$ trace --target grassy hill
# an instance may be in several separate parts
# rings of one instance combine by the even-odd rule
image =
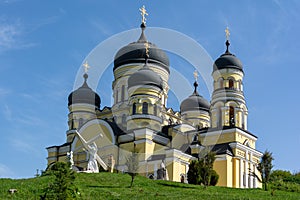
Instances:
[[[216,200],[221,199],[223,200],[228,199],[232,200],[237,199],[300,199],[300,193],[295,192],[273,191],[264,191],[260,189],[237,189],[221,187],[209,187],[205,188],[200,186],[157,180],[152,180],[139,176],[136,177],[133,188],[129,188],[131,177],[126,174],[112,174],[104,172],[97,174],[89,174],[81,173],[77,175],[75,184],[79,189],[80,194],[79,199],[161,199],[212,199]],[[35,178],[14,180],[10,179],[0,179],[0,199],[38,199],[43,189],[49,182],[51,177],[47,176]],[[8,190],[12,188],[19,190],[14,194],[9,194]]]

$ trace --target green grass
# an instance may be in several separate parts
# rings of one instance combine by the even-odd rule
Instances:
[[[271,195],[271,191],[264,191],[260,189],[237,189],[221,187],[209,187],[205,188],[200,186],[157,180],[151,180],[141,176],[137,176],[134,182],[134,186],[131,188],[129,187],[131,178],[128,174],[112,174],[103,172],[105,173],[93,174],[87,174],[83,173],[77,174],[76,181],[75,183],[80,192],[79,199],[85,199],[89,200],[94,199],[170,199],[207,199],[211,200],[242,199],[293,199],[300,199],[300,193],[296,192],[288,192],[275,190],[273,196]],[[51,178],[47,176],[29,179],[20,179],[16,180],[8,179],[0,179],[0,199],[39,199],[42,189],[50,182]],[[8,193],[8,189],[13,188],[18,189],[18,192],[12,195]]]

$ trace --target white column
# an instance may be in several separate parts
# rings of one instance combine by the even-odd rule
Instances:
[[[243,188],[243,164],[242,166],[243,161],[240,157],[240,188]]]
[[[245,164],[245,181],[246,185],[245,183],[245,188],[248,188],[248,151],[246,151],[245,159],[246,157]]]
[[[253,167],[252,162],[252,152],[250,152],[250,159],[249,157],[250,163],[250,167],[249,172],[253,173],[251,172],[253,172],[252,165]],[[250,176],[249,181],[250,179],[249,184],[249,188],[252,188],[253,186],[252,177],[250,173]]]

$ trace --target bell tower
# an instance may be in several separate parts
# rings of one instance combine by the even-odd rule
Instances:
[[[248,110],[247,108],[243,90],[243,81],[244,73],[242,64],[240,60],[233,54],[229,50],[230,43],[229,38],[230,34],[228,28],[226,28],[226,49],[225,53],[220,56],[215,62],[213,66],[213,71],[212,75],[214,80],[214,90],[212,95],[211,106],[210,110],[212,119],[212,128],[233,127],[238,127],[244,130],[247,130],[247,120]]]

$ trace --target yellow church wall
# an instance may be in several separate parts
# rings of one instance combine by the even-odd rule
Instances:
[[[218,186],[227,186],[227,161],[225,160],[216,160],[214,163],[213,168],[217,173],[219,175],[219,179],[217,185]]]
[[[219,180],[217,184],[217,186],[220,186],[233,187],[233,164],[232,157],[231,157],[227,155],[226,156],[218,159],[214,162],[214,166],[213,167],[219,176]]]

